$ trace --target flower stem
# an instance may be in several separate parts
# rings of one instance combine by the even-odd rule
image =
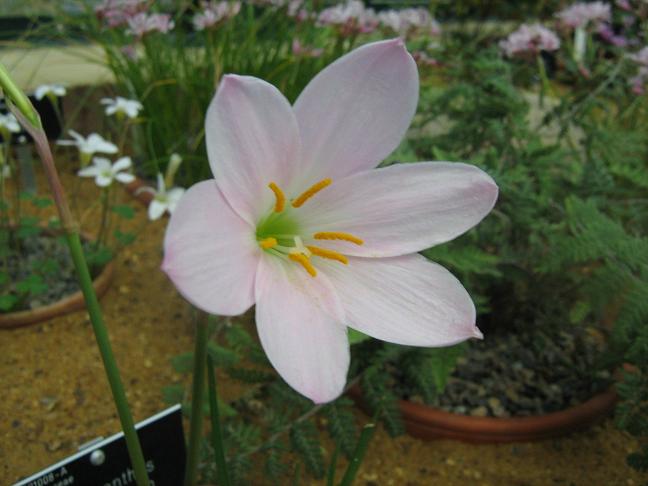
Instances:
[[[11,109],[19,121],[32,137],[43,164],[44,170],[54,199],[77,274],[78,281],[84,296],[86,305],[116,407],[119,415],[136,481],[138,486],[150,486],[143,455],[118,369],[111,347],[108,334],[94,289],[80,241],[78,225],[72,216],[54,163],[53,156],[38,114],[24,93],[14,84],[4,67],[0,63],[0,85],[16,109]]]
[[[218,481],[219,486],[230,486],[230,482],[227,467],[220,424],[217,393],[215,375],[213,363],[211,357],[207,355],[207,363],[210,407],[211,417],[212,444],[213,446],[217,468],[216,472]]]
[[[375,423],[368,423],[363,428],[359,440],[353,453],[353,457],[349,463],[346,471],[339,486],[351,486],[354,481],[368,447],[370,441],[375,431]]]
[[[197,478],[197,469],[200,447],[200,440],[202,436],[202,427],[204,391],[206,361],[208,334],[208,321],[207,314],[201,312],[198,317],[196,323],[196,335],[194,353],[192,400],[191,408],[190,427],[184,485],[187,486],[195,486]]]

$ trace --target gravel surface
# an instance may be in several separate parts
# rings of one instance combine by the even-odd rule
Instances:
[[[539,415],[558,411],[583,402],[609,387],[611,383],[611,372],[597,367],[597,360],[604,348],[604,338],[599,332],[591,328],[566,325],[564,330],[550,332],[536,329],[527,332],[488,336],[482,341],[471,341],[467,352],[461,357],[444,390],[432,404],[444,410],[467,415],[502,417]],[[413,396],[412,401],[420,401],[420,397]]]

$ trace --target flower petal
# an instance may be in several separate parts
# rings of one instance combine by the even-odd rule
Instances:
[[[490,176],[477,167],[462,163],[440,162],[423,162],[410,164],[398,164],[385,168],[363,172],[336,182],[318,194],[301,208],[300,218],[305,232],[310,233],[333,231],[350,233],[363,240],[364,244],[360,246],[348,242],[328,241],[326,246],[349,255],[375,257],[396,256],[415,252],[451,240],[468,230],[484,218],[494,206],[498,192],[497,186]]]
[[[270,361],[281,376],[290,386],[316,403],[328,402],[338,397],[344,389],[350,358],[346,327],[340,319],[343,315],[337,294],[326,277],[320,273],[314,278],[294,264],[284,262],[273,256],[264,255],[259,264],[255,286],[257,328],[261,343]]]
[[[95,179],[95,183],[100,187],[107,187],[111,185],[113,180],[112,174],[107,174],[102,172],[97,175]]]
[[[418,98],[418,74],[416,64],[399,38],[365,45],[342,57],[319,73],[306,87],[295,103],[294,107],[302,139],[302,149],[306,162],[304,184],[310,184],[327,177],[337,179],[350,174],[375,167],[398,146],[406,131],[416,110]]]
[[[135,180],[135,176],[133,174],[129,173],[120,172],[120,173],[115,174],[115,179],[120,182],[125,184],[129,184]]]
[[[254,229],[237,215],[226,202],[215,181],[207,180],[192,186],[183,196],[170,220],[165,236],[163,269],[183,296],[194,305],[209,313],[223,315],[239,315],[254,304],[254,280],[260,252],[254,238]]]
[[[153,198],[150,203],[148,209],[148,217],[151,221],[159,219],[163,215],[167,208],[167,204],[165,204]]]
[[[297,123],[290,104],[275,87],[257,78],[242,76],[228,75],[223,78],[207,113],[205,135],[210,165],[217,182],[228,202],[238,214],[253,225],[260,215],[272,207],[273,193],[267,186],[271,181],[284,188],[288,187],[299,161],[300,144]]]
[[[113,173],[114,172],[118,172],[130,168],[132,164],[132,160],[129,156],[125,156],[118,159],[112,166]]]
[[[98,176],[101,171],[101,169],[95,165],[91,165],[82,169],[77,172],[77,175],[81,177],[94,177]]]
[[[112,172],[112,165],[109,159],[102,157],[95,157],[92,159],[92,163],[98,171],[108,171]]]
[[[475,307],[470,297],[459,281],[443,267],[427,260],[421,255],[415,254],[383,259],[350,258],[347,266],[325,262],[317,266],[324,269],[335,287],[344,307],[348,326],[378,339],[399,344],[418,346],[445,346],[455,344],[472,337],[483,337],[475,324]]]

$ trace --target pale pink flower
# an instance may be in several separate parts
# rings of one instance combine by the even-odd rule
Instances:
[[[440,35],[440,25],[432,18],[427,9],[421,8],[408,8],[400,10],[389,10],[381,12],[377,15],[379,22],[386,27],[403,37],[415,32],[424,33],[431,35]]]
[[[131,34],[138,38],[142,38],[145,34],[153,32],[167,33],[174,28],[174,23],[169,14],[148,14],[143,12],[135,15],[127,19],[128,27],[127,33]]]
[[[646,46],[639,51],[633,54],[630,54],[628,57],[635,62],[643,66],[648,67],[648,46]]]
[[[342,3],[325,9],[320,12],[317,18],[317,24],[320,26],[333,26],[337,27],[342,35],[347,36],[359,33],[370,33],[378,26],[378,17],[372,9],[367,9],[362,1],[358,0],[349,0],[345,3]]]
[[[113,28],[127,25],[128,19],[139,13],[146,11],[149,3],[147,0],[104,0],[95,7],[95,12],[98,18],[102,20],[108,27]]]
[[[587,3],[583,2],[576,3],[564,9],[555,15],[563,25],[572,28],[582,28],[586,27],[588,23],[593,22],[593,23],[608,22],[611,20],[611,8],[610,4],[599,1]]]
[[[240,13],[241,3],[237,1],[233,2],[222,1],[220,2],[203,2],[202,5],[203,10],[195,15],[193,19],[194,30],[200,31],[214,27],[218,25],[222,22]]]
[[[504,40],[500,41],[499,45],[506,55],[510,57],[518,55],[530,54],[535,55],[542,51],[556,51],[560,46],[560,41],[557,35],[552,31],[539,24],[535,24],[531,25],[523,24],[517,30],[513,32]]]
[[[453,239],[484,219],[496,201],[498,188],[488,175],[472,165],[447,162],[423,162],[374,168],[399,145],[416,111],[419,84],[416,65],[400,39],[372,43],[352,51],[320,72],[307,86],[292,106],[274,86],[254,77],[228,75],[223,78],[206,114],[205,138],[214,179],[198,183],[187,191],[174,211],[165,235],[163,268],[183,296],[193,304],[211,314],[239,315],[254,305],[259,339],[271,363],[290,386],[319,404],[334,399],[343,391],[349,364],[347,326],[381,340],[416,346],[446,346],[482,335],[475,324],[475,307],[468,293],[451,273],[416,252]]]
[[[602,39],[612,45],[619,47],[625,47],[628,42],[624,36],[615,34],[615,33],[610,24],[605,23],[601,23],[597,28],[597,32]]]
[[[292,52],[294,56],[301,57],[310,57],[315,58],[319,57],[323,54],[324,50],[321,48],[316,48],[308,46],[303,46],[298,39],[293,39],[292,46]]]
[[[422,51],[416,51],[412,52],[412,56],[419,66],[424,66],[435,67],[439,66],[439,62],[435,59],[429,56],[426,52]]]

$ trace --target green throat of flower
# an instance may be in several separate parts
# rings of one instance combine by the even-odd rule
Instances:
[[[363,240],[351,234],[342,232],[317,232],[309,236],[303,236],[294,212],[333,181],[328,177],[313,185],[296,198],[290,201],[290,205],[287,207],[285,195],[276,183],[270,182],[268,186],[275,196],[275,204],[273,210],[258,223],[256,230],[256,239],[259,246],[268,253],[298,263],[314,278],[318,273],[311,260],[313,256],[336,261],[348,265],[348,258],[343,254],[337,251],[316,246],[304,244],[303,239],[326,240],[341,240],[357,245],[363,245]]]

